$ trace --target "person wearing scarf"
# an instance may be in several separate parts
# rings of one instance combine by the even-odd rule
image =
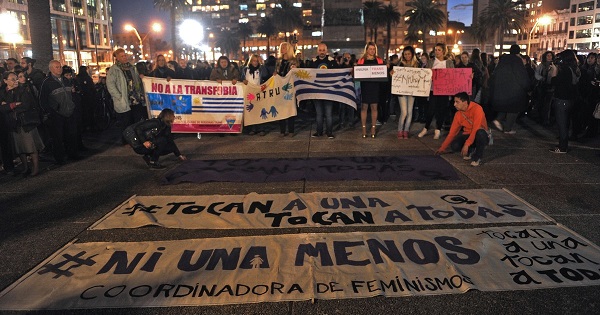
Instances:
[[[117,121],[122,131],[128,126],[134,123],[149,118],[145,104],[143,88],[140,77],[135,67],[128,62],[128,58],[123,49],[117,49],[113,54],[116,60],[115,65],[110,68],[107,73],[107,88],[113,100]],[[123,144],[127,143],[123,140]]]

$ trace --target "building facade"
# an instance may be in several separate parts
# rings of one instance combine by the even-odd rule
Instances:
[[[111,39],[112,25],[110,0],[47,0],[50,4],[52,35],[53,58],[73,67],[81,65],[93,65],[112,61],[112,46]],[[31,47],[28,10],[27,1],[45,1],[43,0],[5,0],[0,2],[0,14],[7,14],[13,17],[19,24],[17,35],[2,34],[0,45],[0,58],[5,59],[11,57],[31,56]]]

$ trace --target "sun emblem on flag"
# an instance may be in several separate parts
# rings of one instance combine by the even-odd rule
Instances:
[[[193,100],[193,104],[195,105],[199,105],[201,104],[200,99],[200,97],[194,97]]]
[[[294,74],[297,77],[295,78],[304,79],[310,79],[311,77],[311,76],[307,71],[303,70],[297,70],[299,71],[295,71]]]

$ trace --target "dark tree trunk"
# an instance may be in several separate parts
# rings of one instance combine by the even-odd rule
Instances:
[[[28,9],[33,58],[36,59],[36,68],[40,69],[44,72],[48,72],[48,65],[51,60],[53,60],[52,37],[52,33],[50,9],[50,1],[28,1]]]
[[[177,48],[177,44],[176,19],[176,15],[175,8],[174,6],[170,8],[171,29],[171,41],[173,53],[174,60],[177,61],[179,60],[179,53]]]

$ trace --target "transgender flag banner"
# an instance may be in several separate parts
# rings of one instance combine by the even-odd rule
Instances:
[[[156,117],[164,108],[171,108],[175,113],[176,118],[172,128],[172,132],[189,133],[241,133],[242,123],[244,104],[244,90],[242,82],[234,85],[226,81],[222,83],[211,81],[187,80],[179,80],[173,79],[169,81],[160,78],[144,77],[143,81],[147,102],[151,116]]]
[[[304,68],[293,70],[294,80],[294,85],[296,92],[297,101],[317,99],[330,100],[346,104],[356,109],[357,107],[357,98],[353,78],[351,73],[352,69],[309,69]]]

